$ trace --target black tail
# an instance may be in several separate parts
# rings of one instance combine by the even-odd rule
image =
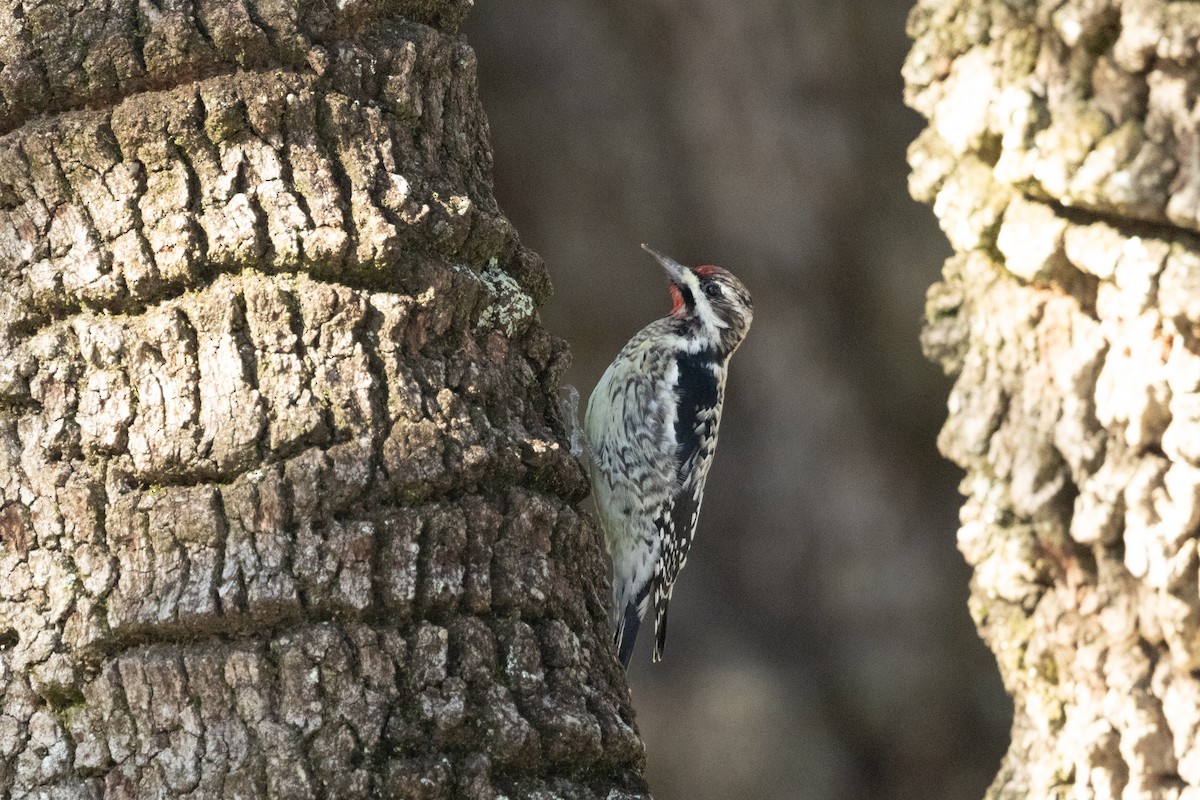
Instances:
[[[631,603],[625,606],[623,618],[619,621],[614,639],[618,652],[619,659],[623,667],[627,670],[629,665],[640,626],[641,620],[636,603]]]
[[[653,662],[657,663],[661,660],[665,645],[667,629],[667,616],[669,596],[664,596],[656,607],[655,630],[656,636],[653,657]]]

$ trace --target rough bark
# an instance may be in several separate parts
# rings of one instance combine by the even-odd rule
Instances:
[[[1200,5],[1155,1],[981,2],[921,2],[909,20],[915,43],[906,67],[909,100],[931,123],[910,149],[913,193],[932,205],[957,253],[946,264],[944,281],[929,291],[926,353],[958,374],[940,446],[966,473],[959,546],[974,569],[970,609],[1016,703],[1012,743],[989,797],[1200,798],[1200,607],[1197,548],[1200,504],[1200,139],[1197,133],[1200,83]]]
[[[549,294],[545,271],[498,210],[492,194],[486,120],[477,100],[474,55],[455,32],[470,1],[388,0],[343,3],[221,0],[29,4],[0,3],[0,515],[0,797],[643,797],[642,755],[622,674],[607,643],[602,562],[594,529],[574,506],[587,490],[580,466],[568,452],[554,397],[567,349],[542,329],[534,308]]]

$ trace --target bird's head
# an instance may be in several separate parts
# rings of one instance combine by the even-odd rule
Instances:
[[[699,346],[709,347],[721,354],[729,354],[736,350],[746,335],[752,322],[753,306],[750,294],[741,282],[729,271],[713,265],[706,265],[689,268],[643,243],[641,247],[656,259],[670,279],[673,302],[671,317],[693,328]]]

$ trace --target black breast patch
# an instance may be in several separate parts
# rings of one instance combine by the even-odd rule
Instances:
[[[679,376],[676,389],[679,402],[675,431],[677,447],[676,460],[679,489],[669,509],[669,523],[674,541],[665,545],[661,563],[667,587],[671,584],[683,565],[694,534],[706,476],[717,434],[717,411],[721,398],[717,378],[711,367],[713,362],[710,354],[679,354],[677,361]]]
[[[687,478],[683,471],[700,448],[705,426],[699,424],[702,417],[706,419],[716,408],[719,402],[719,390],[717,378],[712,369],[713,359],[710,353],[682,353],[677,357],[678,379],[676,390],[679,401],[675,430],[681,481]]]

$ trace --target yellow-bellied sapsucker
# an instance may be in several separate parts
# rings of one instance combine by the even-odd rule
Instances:
[[[651,602],[656,610],[654,661],[660,661],[665,643],[668,605],[674,582],[684,564],[696,530],[706,477],[715,451],[729,358],[744,339],[752,321],[752,301],[743,284],[726,270],[711,265],[688,268],[643,244],[671,278],[672,313],[646,326],[629,341],[603,375],[589,399],[584,425],[592,451],[591,482],[613,567],[613,612],[616,628],[615,639],[621,664],[628,666],[640,624]]]

